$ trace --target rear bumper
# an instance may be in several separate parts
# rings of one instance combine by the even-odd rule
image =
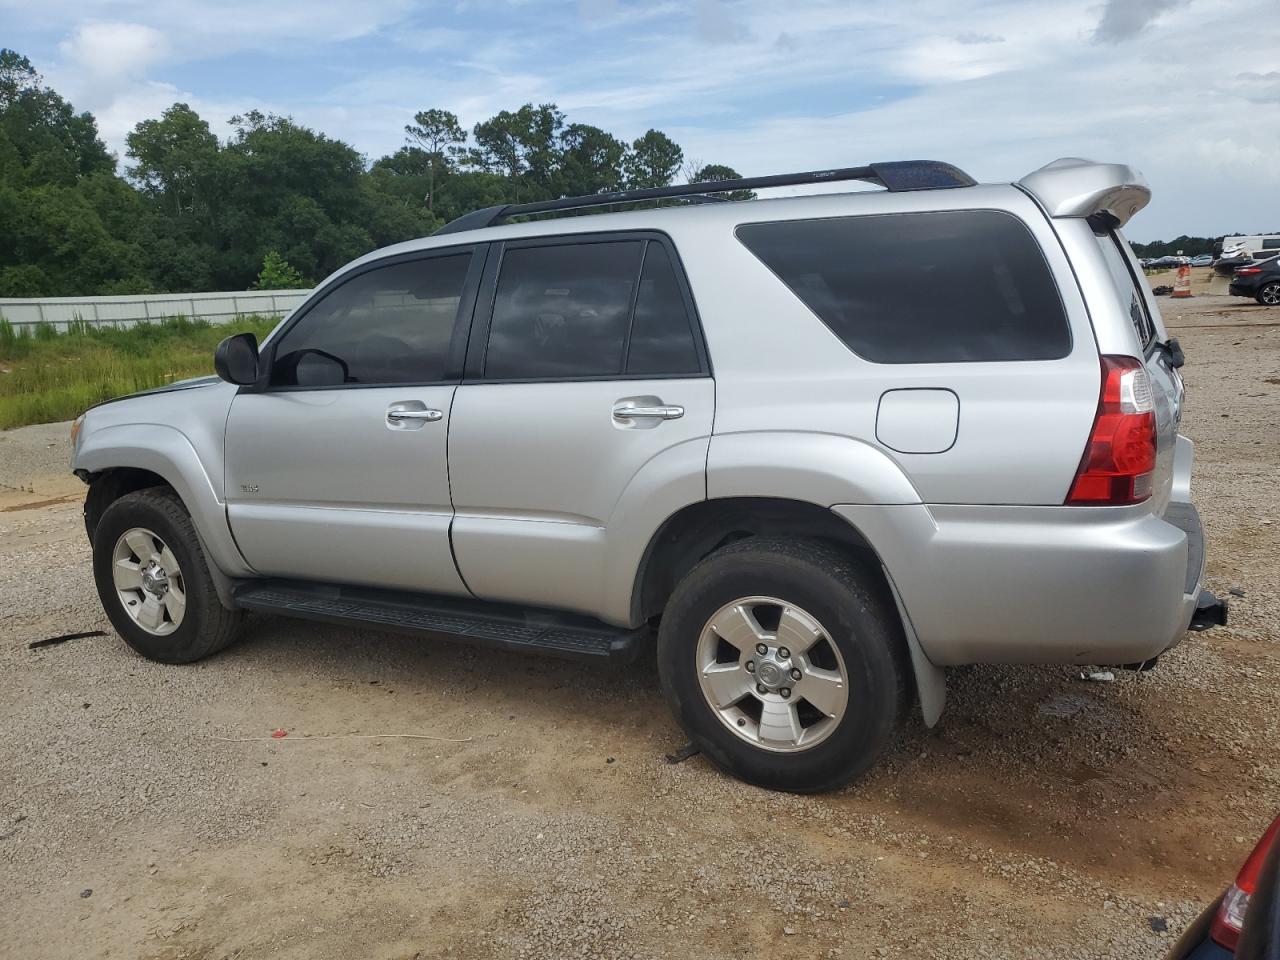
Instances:
[[[1229,295],[1253,298],[1257,296],[1258,284],[1253,284],[1233,282],[1228,286]]]
[[[928,505],[839,505],[832,508],[869,539],[895,584],[923,650],[934,664],[944,666],[983,662],[1018,663],[1121,664],[1142,662],[1163,653],[1182,639],[1196,614],[1205,562],[1204,534],[1199,515],[1188,500],[1173,501],[1162,517],[1151,513],[1149,505],[1119,508]],[[1175,477],[1174,496],[1189,489],[1189,477]],[[1186,452],[1178,466],[1189,474],[1190,444],[1181,440]]]

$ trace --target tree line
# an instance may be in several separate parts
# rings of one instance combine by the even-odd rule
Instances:
[[[421,110],[404,126],[405,146],[370,163],[353,147],[284,117],[253,111],[231,118],[231,136],[220,141],[206,120],[182,102],[137,125],[126,137],[124,171],[99,137],[94,116],[76,110],[46,84],[25,56],[0,48],[0,297],[121,294],[309,286],[349,260],[380,246],[429,234],[451,219],[483,206],[667,185],[679,178],[692,182],[738,177],[729,166],[692,162],[669,136],[653,128],[629,143],[596,126],[570,122],[555,104],[524,104],[464,129],[454,114],[439,108]],[[1171,241],[1132,245],[1140,256],[1211,252],[1215,238],[1182,236]]]
[[[80,112],[46,85],[26,57],[6,48],[0,51],[0,297],[124,294],[310,285],[357,256],[387,244],[427,235],[449,220],[481,206],[667,185],[682,177],[691,182],[738,177],[730,167],[688,161],[679,145],[656,129],[628,143],[597,126],[570,122],[553,103],[502,111],[465,131],[454,114],[439,108],[419,111],[405,127],[405,146],[370,163],[353,147],[284,117],[253,111],[231,118],[232,135],[220,141],[207,122],[186,104],[176,102],[158,118],[141,121],[127,136],[123,176],[89,112]]]

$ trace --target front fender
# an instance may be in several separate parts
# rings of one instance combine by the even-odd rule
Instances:
[[[253,572],[245,562],[234,542],[227,523],[225,505],[218,495],[217,489],[188,438],[181,431],[166,425],[150,423],[109,425],[98,428],[83,436],[73,459],[73,469],[96,473],[115,468],[131,468],[149,471],[163,478],[178,494],[189,513],[204,546],[216,567],[229,576],[248,576]]]
[[[712,436],[707,465],[707,498],[768,497],[803,501],[826,507],[842,503],[875,504],[921,504],[921,499],[910,481],[896,463],[880,449],[848,437],[822,433],[776,432],[761,431]]]

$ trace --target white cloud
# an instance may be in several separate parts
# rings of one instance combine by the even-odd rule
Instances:
[[[164,60],[169,53],[169,43],[164,34],[149,25],[126,22],[91,22],[80,25],[59,47],[64,61],[74,64],[96,82],[116,83],[127,78],[141,76],[150,68]]]

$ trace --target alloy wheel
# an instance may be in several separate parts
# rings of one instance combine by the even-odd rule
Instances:
[[[136,527],[123,532],[115,546],[112,559],[112,576],[117,595],[125,611],[140,628],[155,636],[171,635],[182,623],[186,608],[186,593],[182,572],[174,554],[159,536],[146,528]]]
[[[794,752],[809,749],[825,740],[838,727],[848,704],[848,677],[844,661],[829,632],[809,612],[778,598],[758,596],[737,599],[719,609],[701,630],[696,653],[699,684],[706,701],[724,725],[737,736],[757,747],[776,752]]]

